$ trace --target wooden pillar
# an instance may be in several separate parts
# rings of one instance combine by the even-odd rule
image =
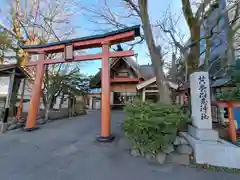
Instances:
[[[142,101],[145,102],[146,96],[145,88],[143,88],[142,93]]]
[[[180,105],[184,105],[184,95],[182,93],[180,96]]]
[[[93,109],[93,97],[91,95],[89,98],[89,109]]]
[[[32,92],[30,103],[29,107],[27,120],[26,125],[25,131],[31,131],[35,129],[36,129],[36,120],[38,112],[40,101],[42,85],[43,81],[44,73],[44,66],[43,62],[45,58],[45,54],[40,54],[40,59],[38,64],[37,65],[36,75],[35,78],[35,83]]]
[[[232,104],[228,103],[228,112],[229,128],[229,134],[231,138],[232,142],[233,143],[235,144],[237,140],[236,131],[236,129],[234,119],[232,107]]]
[[[110,106],[114,104],[113,101],[114,103],[114,92],[111,92],[110,99]]]
[[[109,44],[105,43],[102,47],[103,53],[102,62],[102,66],[101,85],[101,136],[97,138],[98,141],[103,142],[111,142],[115,139],[113,138],[115,137],[111,136],[111,132],[110,105],[110,75],[109,56],[110,53],[109,48]]]
[[[176,104],[180,104],[180,96],[178,94],[176,97]]]
[[[22,84],[21,91],[21,95],[20,99],[21,97],[20,101],[17,111],[17,113],[16,120],[20,120],[20,119],[22,115],[23,108],[24,96],[25,87],[26,79],[23,79]]]

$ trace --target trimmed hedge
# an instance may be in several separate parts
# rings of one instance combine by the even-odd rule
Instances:
[[[125,108],[126,115],[126,119],[123,124],[123,129],[124,133],[132,142],[133,148],[138,149],[142,152],[146,153],[146,152],[154,154],[163,150],[167,146],[173,142],[176,136],[178,131],[184,126],[189,118],[188,113],[184,112],[180,106],[176,105],[168,105],[159,103],[143,102],[139,100],[134,100],[134,102],[127,104]]]

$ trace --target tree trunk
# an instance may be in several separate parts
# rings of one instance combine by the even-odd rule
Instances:
[[[150,52],[152,62],[152,66],[154,73],[156,76],[156,82],[159,92],[158,90],[159,96],[159,102],[166,103],[166,104],[170,104],[172,102],[171,95],[168,84],[166,83],[165,79],[165,75],[163,71],[163,67],[162,67],[160,59],[161,55],[156,53],[151,50],[149,50]]]
[[[50,105],[50,109],[54,109],[53,108],[56,102],[56,97],[54,96],[51,97]]]
[[[185,67],[185,71],[184,82],[187,83],[188,81],[188,73],[189,75],[188,70],[188,58],[184,63]]]
[[[44,107],[45,109],[47,105],[47,100],[46,96],[48,95],[44,94],[43,90],[42,92],[42,99]]]
[[[49,111],[52,110],[55,103],[55,101],[56,97],[52,95],[47,99],[47,101],[45,109],[45,120],[47,121],[49,118]]]
[[[68,107],[69,117],[72,117],[72,98],[70,97],[68,97]]]
[[[206,71],[209,67],[210,56],[211,50],[211,42],[210,38],[206,38],[205,41],[206,39],[206,49],[204,63],[204,68]]]
[[[229,71],[231,68],[232,67],[236,65],[236,63],[234,51],[233,40],[234,34],[232,30],[230,29],[229,28],[227,39],[228,37],[227,42],[228,40],[227,44],[228,43],[227,60],[226,65],[227,66],[226,70]]]
[[[71,113],[73,117],[75,114],[75,110],[76,102],[76,98],[74,96],[72,99],[72,102]]]
[[[198,24],[194,24],[193,27],[190,28],[191,32],[191,43],[193,43],[191,47],[190,46],[190,51],[189,55],[187,59],[188,71],[188,76],[192,73],[196,71],[197,70],[199,66],[200,46],[200,26]]]
[[[47,121],[48,121],[49,117],[50,106],[50,102],[47,102],[45,109],[45,113],[44,120]]]
[[[148,1],[146,0],[138,0],[138,2],[140,9],[140,17],[143,25],[144,37],[146,41],[150,55],[152,63],[152,67],[155,75],[156,77],[156,83],[158,88],[159,100],[160,102],[164,103],[169,104],[173,101],[171,101],[171,96],[168,85],[165,80],[165,76],[163,70],[163,62],[161,54],[161,46],[157,47],[154,41],[153,36],[152,30],[149,17],[148,10]]]
[[[64,94],[62,93],[60,98],[62,98],[60,100],[59,109],[62,109],[62,107],[64,100]]]

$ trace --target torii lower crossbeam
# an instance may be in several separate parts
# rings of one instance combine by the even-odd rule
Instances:
[[[132,50],[126,51],[114,52],[110,52],[111,45],[133,40],[135,37],[140,35],[139,26],[135,26],[117,31],[115,31],[105,34],[77,39],[64,41],[53,43],[40,45],[26,46],[21,47],[27,52],[30,53],[40,54],[40,59],[37,61],[32,61],[28,62],[27,66],[35,66],[37,67],[34,87],[32,92],[26,126],[25,130],[28,131],[34,130],[36,127],[36,120],[38,112],[39,107],[42,88],[44,73],[44,66],[48,64],[66,63],[71,62],[91,60],[101,59],[102,60],[101,93],[101,136],[97,138],[98,141],[105,142],[111,142],[114,138],[111,134],[110,102],[110,73],[109,58],[115,57],[132,56],[135,54]],[[74,56],[74,50],[84,49],[94,47],[102,47],[102,53],[96,54],[86,55],[82,55]],[[65,52],[65,59],[46,59],[46,55],[51,53]]]

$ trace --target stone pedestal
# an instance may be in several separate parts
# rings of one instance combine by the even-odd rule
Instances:
[[[196,72],[190,75],[191,100],[192,115],[192,126],[188,126],[188,133],[180,133],[188,140],[194,151],[194,156],[197,164],[207,164],[217,166],[227,167],[232,168],[240,168],[240,148],[219,138],[218,132],[212,129],[212,121],[211,106],[210,89],[208,72]]]
[[[193,137],[198,140],[207,141],[218,141],[219,139],[219,135],[217,131],[210,129],[200,129],[190,125],[188,127],[188,133]]]
[[[199,140],[193,137],[189,134],[184,132],[180,133],[180,134],[188,140],[191,147],[193,148],[194,152],[194,156],[196,163],[201,164],[207,164],[215,166],[223,167],[234,168],[240,169],[240,160],[239,162],[240,156],[240,147],[239,147],[224,140],[219,138],[219,140],[217,141],[207,141]]]

